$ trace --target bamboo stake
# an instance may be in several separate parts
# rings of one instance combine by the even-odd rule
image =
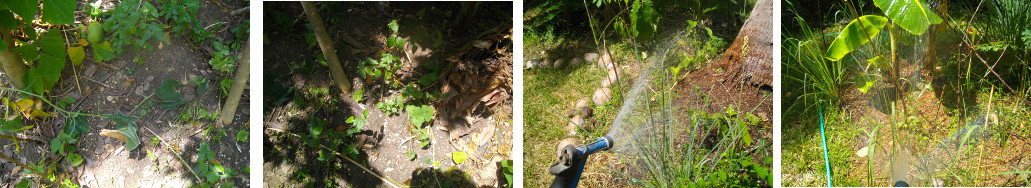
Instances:
[[[234,81],[225,104],[223,107],[220,119],[222,124],[228,125],[228,124],[232,123],[244,89],[247,85],[249,74],[249,44],[246,44],[241,53],[240,52],[241,60],[236,75],[234,75]]]
[[[322,20],[318,13],[318,9],[313,2],[307,1],[301,2],[301,3],[310,23],[320,47],[328,63],[333,80],[343,93],[349,93],[351,88],[351,84],[342,68],[334,47],[333,42],[326,30]]]

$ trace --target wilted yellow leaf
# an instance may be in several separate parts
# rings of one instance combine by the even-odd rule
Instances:
[[[103,136],[114,138],[120,140],[124,142],[126,142],[126,136],[121,132],[116,130],[112,130],[105,129],[101,130],[100,135]]]

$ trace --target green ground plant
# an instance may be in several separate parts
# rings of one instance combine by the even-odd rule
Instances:
[[[114,51],[115,56],[119,56],[123,53],[126,46],[131,46],[138,50],[142,48],[148,49],[153,49],[153,45],[147,42],[152,39],[160,41],[164,40],[164,33],[163,29],[165,25],[158,22],[159,16],[159,10],[148,2],[128,1],[123,3],[119,3],[113,11],[109,11],[111,15],[106,20],[103,30],[111,32],[111,46]]]

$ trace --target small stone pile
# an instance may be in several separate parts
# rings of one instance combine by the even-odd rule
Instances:
[[[588,62],[594,62],[600,68],[604,68],[608,74],[602,79],[601,87],[595,90],[592,95],[590,102],[593,102],[595,106],[599,106],[603,105],[612,99],[612,91],[611,86],[618,82],[619,79],[624,76],[622,71],[618,66],[614,65],[611,55],[604,53],[601,54],[592,52],[584,54],[584,60]],[[590,124],[585,121],[593,116],[593,111],[589,106],[589,100],[586,98],[582,98],[573,104],[573,109],[566,116],[570,118],[570,122],[567,126],[567,136],[576,136],[577,125],[589,131],[593,131],[595,127],[593,121]]]

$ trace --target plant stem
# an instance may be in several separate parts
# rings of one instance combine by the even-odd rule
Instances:
[[[234,81],[232,85],[227,99],[223,107],[221,117],[220,117],[222,124],[230,124],[233,120],[238,106],[244,90],[247,84],[250,71],[249,70],[249,43],[247,43],[241,52],[240,56],[240,65],[237,74],[233,76]]]
[[[0,87],[0,90],[14,91],[17,92],[31,96],[36,97],[45,102],[52,107],[62,113],[70,115],[78,115],[94,117],[99,117],[104,118],[104,116],[100,115],[90,114],[75,112],[66,111],[66,110],[52,103],[44,97],[27,91],[11,88],[4,87]]]
[[[183,163],[187,163],[187,161],[182,158],[175,150],[173,150],[167,142],[157,134],[145,126],[143,127],[153,134],[159,139],[162,144],[166,146],[165,148],[169,150],[171,152]],[[182,165],[187,167],[187,169],[191,172],[198,182],[204,182],[189,165]]]
[[[301,3],[305,13],[307,16],[312,29],[314,32],[317,40],[330,68],[331,75],[333,80],[343,93],[347,93],[350,92],[352,86],[346,74],[342,68],[334,47],[333,42],[326,30],[322,20],[318,13],[318,9],[313,2],[307,1]]]
[[[19,166],[23,168],[28,169],[41,176],[41,177],[45,176],[45,175],[36,169],[28,166],[12,158],[1,153],[0,154],[0,158],[1,158],[10,162],[14,163]]]

